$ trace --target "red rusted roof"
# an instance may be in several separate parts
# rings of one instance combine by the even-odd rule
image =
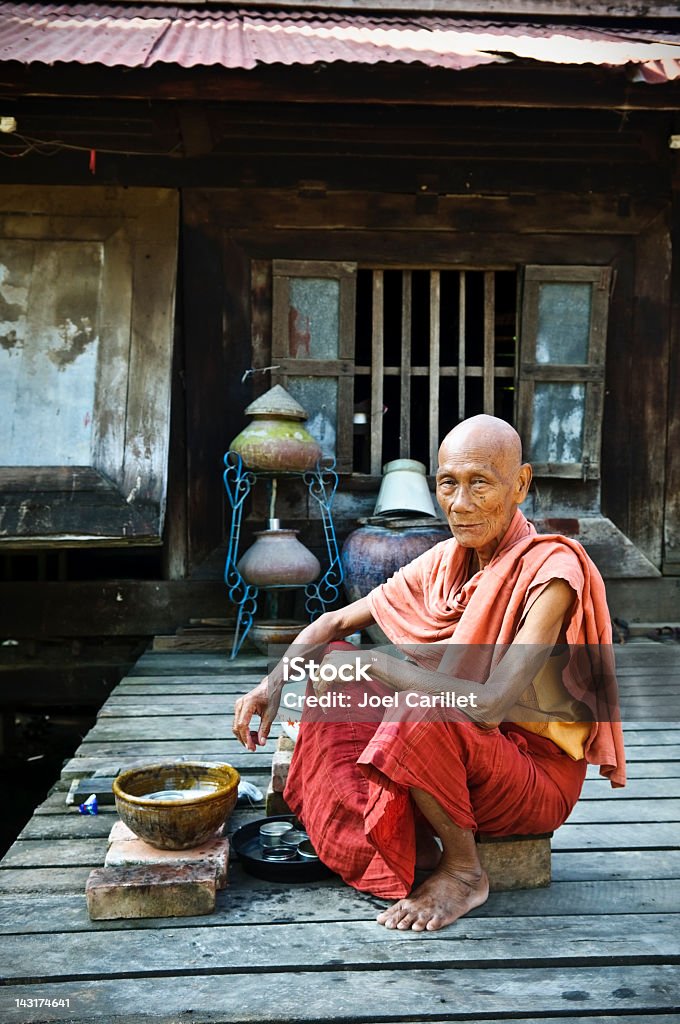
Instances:
[[[456,18],[318,14],[305,12],[187,9],[167,6],[123,7],[97,5],[13,4],[0,2],[0,60],[50,64],[61,62],[144,68],[163,63],[187,67],[216,65],[228,68],[251,69],[261,64],[306,65],[337,62],[365,64],[404,62],[458,70],[485,64],[524,59],[550,64],[588,64],[612,67],[633,66],[635,79],[657,83],[680,77],[680,34],[635,30],[470,20]]]

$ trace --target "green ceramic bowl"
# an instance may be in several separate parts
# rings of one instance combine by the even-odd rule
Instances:
[[[148,765],[131,769],[120,774],[112,783],[117,811],[124,823],[144,841],[158,848],[176,850],[193,848],[211,838],[231,813],[236,803],[238,794],[239,773],[228,764],[203,762],[173,762]]]

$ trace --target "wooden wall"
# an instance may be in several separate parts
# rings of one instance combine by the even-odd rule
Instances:
[[[230,92],[203,75],[158,79],[154,97],[139,100],[139,75],[120,76],[117,99],[54,98],[43,94],[56,86],[46,71],[41,84],[24,79],[33,95],[15,96],[13,110],[27,134],[47,138],[58,122],[60,138],[84,146],[84,151],[0,161],[0,182],[91,182],[85,146],[126,149],[130,155],[99,154],[96,183],[175,187],[181,198],[178,332],[175,367],[166,567],[168,577],[191,574],[218,579],[225,521],[221,476],[222,452],[244,422],[242,410],[263,378],[241,382],[245,369],[267,361],[266,266],[270,258],[351,259],[363,262],[514,266],[524,263],[603,263],[615,269],[609,333],[603,447],[602,509],[656,565],[661,563],[666,501],[667,571],[679,571],[669,552],[680,544],[678,444],[666,446],[668,424],[673,439],[678,429],[678,334],[675,326],[671,367],[671,296],[676,310],[680,291],[677,263],[671,292],[670,231],[678,232],[677,206],[672,206],[672,156],[666,142],[675,122],[669,90],[646,89],[644,102],[669,109],[634,110],[643,94],[636,88],[626,92],[627,111],[584,109],[609,102],[610,83],[599,71],[568,89],[557,86],[564,73],[524,81],[513,96],[489,89],[485,75],[456,79],[465,89],[450,90],[450,77],[407,71],[400,77],[389,71],[346,81],[336,75],[241,77]],[[337,500],[341,530],[346,532],[358,512],[370,510],[373,496],[354,481]],[[0,72],[0,91],[21,90],[20,76],[13,87]],[[256,351],[251,351],[252,309],[257,311]]]
[[[426,265],[479,265],[480,257],[492,265],[513,267],[527,263],[610,263],[617,273],[611,308],[603,442],[602,509],[656,565],[661,559],[668,373],[668,259],[667,206],[664,198],[630,200],[626,205],[606,196],[576,197],[557,193],[538,197],[530,204],[518,204],[508,197],[438,197],[435,209],[415,214],[415,197],[328,194],[322,199],[306,199],[281,191],[185,190],[184,211],[197,235],[204,232],[206,240],[218,232],[240,251],[243,259],[297,258],[351,260],[389,265],[415,261]],[[367,514],[372,507],[376,484],[365,494],[367,482],[345,479],[336,503],[341,534],[348,531],[358,514]],[[573,481],[543,487],[543,504],[597,511],[601,496]],[[223,436],[232,437],[241,426],[239,415],[251,392],[233,377],[234,405],[224,410]],[[270,364],[266,336],[252,365]],[[232,353],[247,364],[250,352],[237,346]],[[233,301],[241,294],[242,281],[239,277]],[[243,332],[233,342],[242,343]]]

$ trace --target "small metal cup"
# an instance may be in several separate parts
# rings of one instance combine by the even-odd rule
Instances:
[[[281,843],[281,839],[284,834],[291,831],[293,827],[290,822],[278,821],[264,823],[259,830],[261,844],[263,849],[280,847]]]
[[[274,862],[289,862],[294,860],[297,852],[295,848],[282,846],[264,847],[262,850],[262,856],[264,860]]]
[[[312,861],[315,860],[320,860],[309,839],[307,839],[298,846],[297,853],[304,860]]]
[[[281,836],[281,845],[285,847],[289,847],[297,850],[299,844],[310,839],[307,833],[300,830],[292,829]]]

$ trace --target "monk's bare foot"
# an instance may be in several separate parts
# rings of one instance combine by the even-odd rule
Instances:
[[[439,864],[442,856],[442,850],[435,838],[429,830],[422,829],[416,832],[416,870],[429,872],[435,870]]]
[[[452,869],[441,866],[408,897],[401,900],[378,915],[377,922],[391,929],[420,931],[442,929],[487,900],[489,888],[488,879],[483,869],[476,870]]]

